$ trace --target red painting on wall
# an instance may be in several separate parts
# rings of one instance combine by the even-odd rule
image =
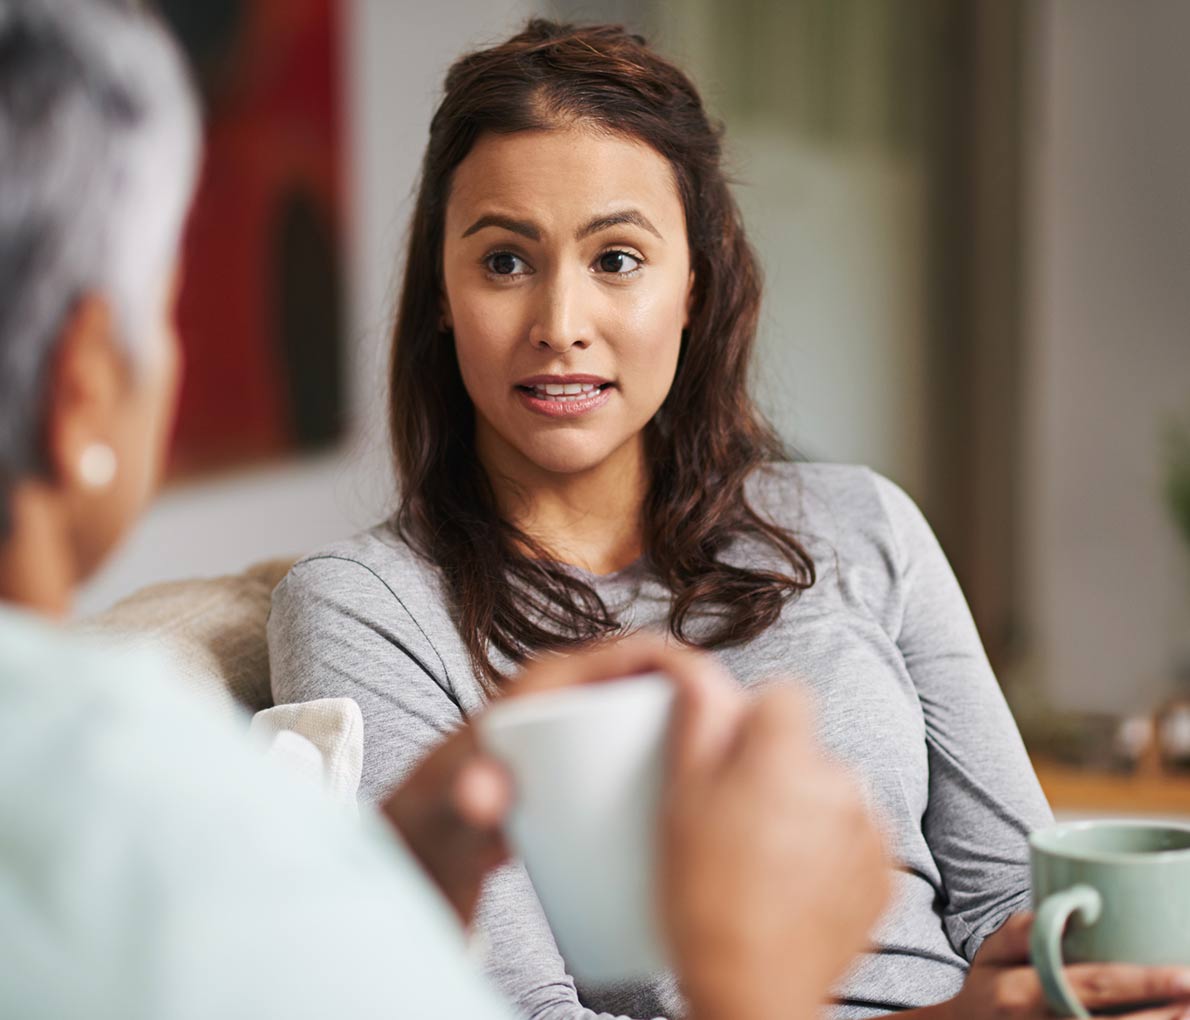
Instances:
[[[170,465],[174,478],[330,445],[343,434],[344,416],[340,10],[336,0],[158,0],[157,6],[189,55],[205,106],[206,148],[199,188],[184,243],[179,318],[185,356],[185,372]]]

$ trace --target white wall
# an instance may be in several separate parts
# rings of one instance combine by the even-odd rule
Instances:
[[[817,4],[772,4],[743,11],[746,29],[723,39],[726,6],[719,0],[655,1],[650,5],[662,50],[690,72],[715,116],[726,116],[726,163],[765,279],[753,390],[762,409],[796,451],[816,459],[867,464],[891,477],[920,499],[927,483],[927,194],[924,155],[911,144],[895,144],[887,106],[890,94],[908,104],[916,103],[914,79],[895,63],[897,48],[880,45],[896,24],[925,32],[929,23],[917,12],[893,13],[884,5],[849,4],[833,15]],[[832,90],[832,127],[812,129],[805,111],[807,96]],[[813,66],[792,74],[787,66],[803,46],[813,53]],[[803,42],[822,29],[830,21],[832,45],[825,50]]]
[[[1058,706],[1136,711],[1171,687],[1173,646],[1190,628],[1185,557],[1159,501],[1158,436],[1163,413],[1190,413],[1190,115],[1190,65],[1184,49],[1190,36],[1190,5],[1180,0],[1048,0],[1041,7],[1035,102],[1031,267],[1032,295],[1030,357],[1028,527],[1029,594],[1045,687]]]
[[[448,63],[470,46],[499,40],[525,18],[534,6],[526,0],[441,0],[431,5],[394,0],[351,0],[344,35],[349,166],[347,175],[349,304],[348,352],[351,366],[353,434],[338,453],[167,489],[125,546],[79,596],[77,612],[92,612],[145,584],[160,580],[235,571],[256,560],[302,552],[371,524],[383,515],[392,489],[385,448],[384,383],[388,328],[397,280],[397,260],[430,116]]]
[[[763,409],[793,447],[810,458],[870,465],[920,497],[926,485],[926,449],[925,194],[923,166],[910,158],[875,148],[827,147],[786,136],[737,133],[728,136],[744,167],[747,183],[736,190],[765,278],[755,391]]]

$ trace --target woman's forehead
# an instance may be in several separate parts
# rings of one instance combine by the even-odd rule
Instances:
[[[571,236],[598,217],[624,210],[638,210],[663,239],[680,233],[684,240],[684,214],[671,166],[653,147],[629,137],[577,126],[548,130],[482,136],[455,172],[446,211],[447,238],[457,240],[481,217],[494,215],[534,224],[544,237]]]

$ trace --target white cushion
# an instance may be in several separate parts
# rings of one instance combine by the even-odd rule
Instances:
[[[270,755],[290,770],[302,776],[317,773],[323,789],[336,803],[355,805],[362,767],[363,719],[357,703],[351,698],[328,698],[308,702],[277,706],[255,713],[251,725],[252,732],[268,746]],[[307,747],[312,747],[320,757],[317,766],[312,766]],[[300,738],[306,747],[292,740],[294,736]]]

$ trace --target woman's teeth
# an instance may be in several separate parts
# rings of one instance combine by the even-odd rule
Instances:
[[[602,387],[592,384],[541,384],[530,387],[533,393],[537,398],[565,402],[571,402],[581,400],[590,396],[596,392]]]

